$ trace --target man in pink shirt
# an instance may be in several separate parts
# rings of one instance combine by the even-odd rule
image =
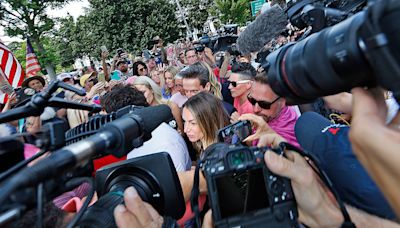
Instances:
[[[290,143],[296,146],[299,146],[295,135],[294,128],[296,122],[298,117],[295,111],[292,107],[286,106],[286,100],[282,97],[278,96],[272,89],[268,83],[266,74],[258,75],[255,78],[247,98],[249,102],[253,105],[253,110],[255,114],[263,118],[267,122],[269,127],[284,138]]]
[[[247,97],[250,91],[253,82],[256,75],[256,71],[253,66],[249,63],[243,62],[239,62],[241,63],[236,63],[232,65],[231,73],[229,77],[229,89],[234,100],[234,107],[236,108],[237,112],[232,113],[231,118],[232,123],[237,121],[240,115],[248,113],[254,113],[252,104],[249,101]]]

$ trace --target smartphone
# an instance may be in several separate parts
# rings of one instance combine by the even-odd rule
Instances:
[[[250,135],[251,135],[252,130],[250,121],[246,120],[247,121],[239,121],[223,128],[218,131],[218,138],[220,142],[222,142],[230,144],[238,144],[242,143],[242,141]]]
[[[98,82],[105,82],[106,80],[105,81],[105,77],[104,73],[100,73],[97,78],[98,78]]]
[[[155,61],[157,65],[162,64],[162,61],[161,56],[156,56],[155,59]]]
[[[8,83],[0,83],[0,90],[4,93],[9,94],[7,95],[11,95],[14,91],[13,87]]]

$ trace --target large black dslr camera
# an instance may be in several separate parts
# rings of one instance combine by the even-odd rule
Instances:
[[[319,97],[336,94],[340,92],[348,91],[352,88],[362,86],[373,87],[378,85],[392,92],[396,100],[400,103],[400,25],[397,21],[400,16],[400,1],[392,0],[374,0],[366,9],[351,16],[345,20],[321,31],[310,35],[296,43],[290,43],[273,52],[266,58],[266,62],[262,65],[267,74],[269,83],[274,91],[280,96],[286,98],[288,104],[295,104],[308,103]]]
[[[264,162],[264,153],[272,148],[265,147],[261,148],[232,145],[222,143],[218,143],[210,146],[204,153],[203,164],[202,169],[207,181],[208,193],[213,213],[214,223],[216,227],[293,227],[297,222],[298,215],[294,196],[289,179],[277,175],[268,170]],[[283,151],[279,150],[273,151],[283,156]]]
[[[116,227],[113,214],[114,208],[119,204],[123,204],[123,193],[126,188],[130,186],[134,186],[141,198],[150,204],[157,210],[159,214],[177,219],[181,218],[185,211],[185,203],[179,179],[170,156],[165,152],[161,152],[116,163],[103,167],[96,172],[96,191],[100,199],[86,211],[78,227]]]

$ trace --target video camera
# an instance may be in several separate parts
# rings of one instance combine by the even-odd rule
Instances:
[[[311,26],[314,31],[320,31],[322,28],[331,26],[336,24],[342,21],[348,17],[348,16],[360,11],[366,5],[366,0],[351,0],[353,1],[345,0],[303,0],[301,1],[291,0],[287,3],[287,7],[286,11],[289,19],[292,25],[300,29],[303,29]]]
[[[318,30],[325,26],[334,25],[312,34],[296,43],[289,43],[268,55],[265,61],[261,64],[267,75],[269,83],[276,94],[286,98],[288,104],[295,104],[308,103],[319,97],[336,94],[360,86],[373,87],[379,85],[392,92],[396,100],[400,102],[400,48],[398,42],[400,38],[400,25],[396,22],[400,15],[400,1],[391,0],[383,1],[375,1],[363,10],[353,15],[349,13],[360,9],[366,1],[322,1],[304,0],[288,7],[288,15],[292,23],[301,28],[309,24],[317,26],[314,30]],[[326,8],[337,4],[340,5],[339,9]],[[330,14],[339,10],[341,14]],[[321,4],[327,7],[316,7]],[[333,18],[332,15],[339,15]]]
[[[64,139],[63,135],[57,135],[54,127],[50,127],[49,131],[42,129],[52,140],[47,142],[49,150],[56,150],[30,167],[26,165],[48,150],[42,150],[38,154],[27,160],[20,162],[20,157],[12,160],[19,163],[0,174],[0,227],[18,219],[37,204],[38,205],[75,188],[84,182],[88,182],[92,190],[84,204],[83,208],[71,222],[71,227],[75,225],[88,205],[94,192],[93,181],[87,177],[81,177],[87,175],[87,165],[92,159],[110,154],[120,158],[134,148],[141,146],[143,142],[151,138],[151,132],[163,122],[173,118],[169,106],[160,106],[135,109],[128,107],[118,111],[114,117],[122,116],[117,119],[107,116],[103,118],[95,118],[86,125],[88,132],[77,131],[78,135],[67,134],[68,146],[61,147],[59,140]],[[102,169],[99,173],[98,186],[99,196],[105,195],[104,201],[101,196],[99,203],[108,208],[119,200],[110,195],[117,194],[121,195],[123,190],[128,186],[135,186],[142,198],[151,204],[163,215],[168,215],[176,218],[181,217],[185,209],[182,192],[176,172],[171,159],[168,154],[163,153],[134,159]],[[30,107],[34,104],[47,105],[52,98],[48,98],[57,88],[59,81],[51,84],[45,92],[39,93],[40,97],[32,98],[32,101],[23,107],[17,108],[6,115],[2,114],[0,121],[8,121],[31,115],[38,115],[42,112],[40,106],[37,110]],[[111,224],[107,219],[112,213],[108,216],[100,217],[100,224]],[[91,212],[97,215],[88,217],[99,219],[95,206]],[[71,106],[75,108],[89,109],[93,107],[79,106]],[[11,141],[0,140],[6,147]],[[3,150],[0,154],[8,157],[8,151]],[[37,194],[35,189],[40,187],[44,190]],[[157,113],[158,118],[154,118],[153,113]],[[22,112],[25,110],[29,111],[33,114]],[[96,128],[104,123],[100,130]],[[102,214],[110,213],[110,209]],[[159,166],[153,166],[155,161]],[[38,216],[41,222],[41,212]],[[35,102],[40,98],[41,103]],[[68,103],[70,106],[76,104]],[[24,147],[20,145],[19,150]],[[107,195],[107,191],[112,193]]]
[[[214,223],[216,227],[258,227],[262,226],[281,227],[293,227],[297,220],[298,215],[294,196],[289,179],[282,177],[271,172],[266,166],[264,162],[264,154],[267,150],[271,150],[276,153],[283,155],[283,151],[266,147],[248,147],[240,145],[230,145],[222,143],[216,143],[207,148],[202,159],[202,169],[207,182],[208,192],[213,215]]]
[[[195,45],[196,52],[200,52],[204,51],[204,47],[207,47],[213,50],[214,53],[218,52],[222,52],[229,51],[231,55],[240,55],[236,46],[236,41],[238,37],[237,35],[238,31],[238,25],[236,24],[228,24],[230,25],[225,25],[220,31],[219,35],[218,36],[210,37],[207,35],[203,35]],[[196,48],[196,44],[197,46],[199,48]]]
[[[178,219],[183,216],[185,209],[185,204],[180,183],[171,158],[167,153],[164,152],[131,159],[103,167],[96,172],[96,183],[99,200],[88,209],[83,216],[78,227],[115,227],[113,212],[116,206],[123,203],[123,193],[126,188],[130,186],[134,186],[141,198],[150,204],[157,210],[159,214],[172,217]]]

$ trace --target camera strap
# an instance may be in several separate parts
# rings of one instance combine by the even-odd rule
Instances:
[[[310,166],[332,193],[334,196],[338,204],[342,214],[344,218],[344,221],[341,226],[343,228],[354,228],[356,227],[352,221],[345,206],[338,193],[334,187],[332,182],[329,178],[327,174],[321,168],[319,160],[314,156],[306,151],[304,151],[286,142],[281,142],[279,145],[282,151],[289,150],[295,151],[303,157],[304,157],[306,161]]]
[[[193,211],[195,215],[194,220],[195,218],[196,227],[199,228],[201,227],[200,214],[199,206],[198,201],[200,192],[199,189],[199,176],[201,161],[201,159],[198,159],[195,169],[193,184],[193,188],[192,188],[190,201],[191,203],[191,207],[192,213]]]

